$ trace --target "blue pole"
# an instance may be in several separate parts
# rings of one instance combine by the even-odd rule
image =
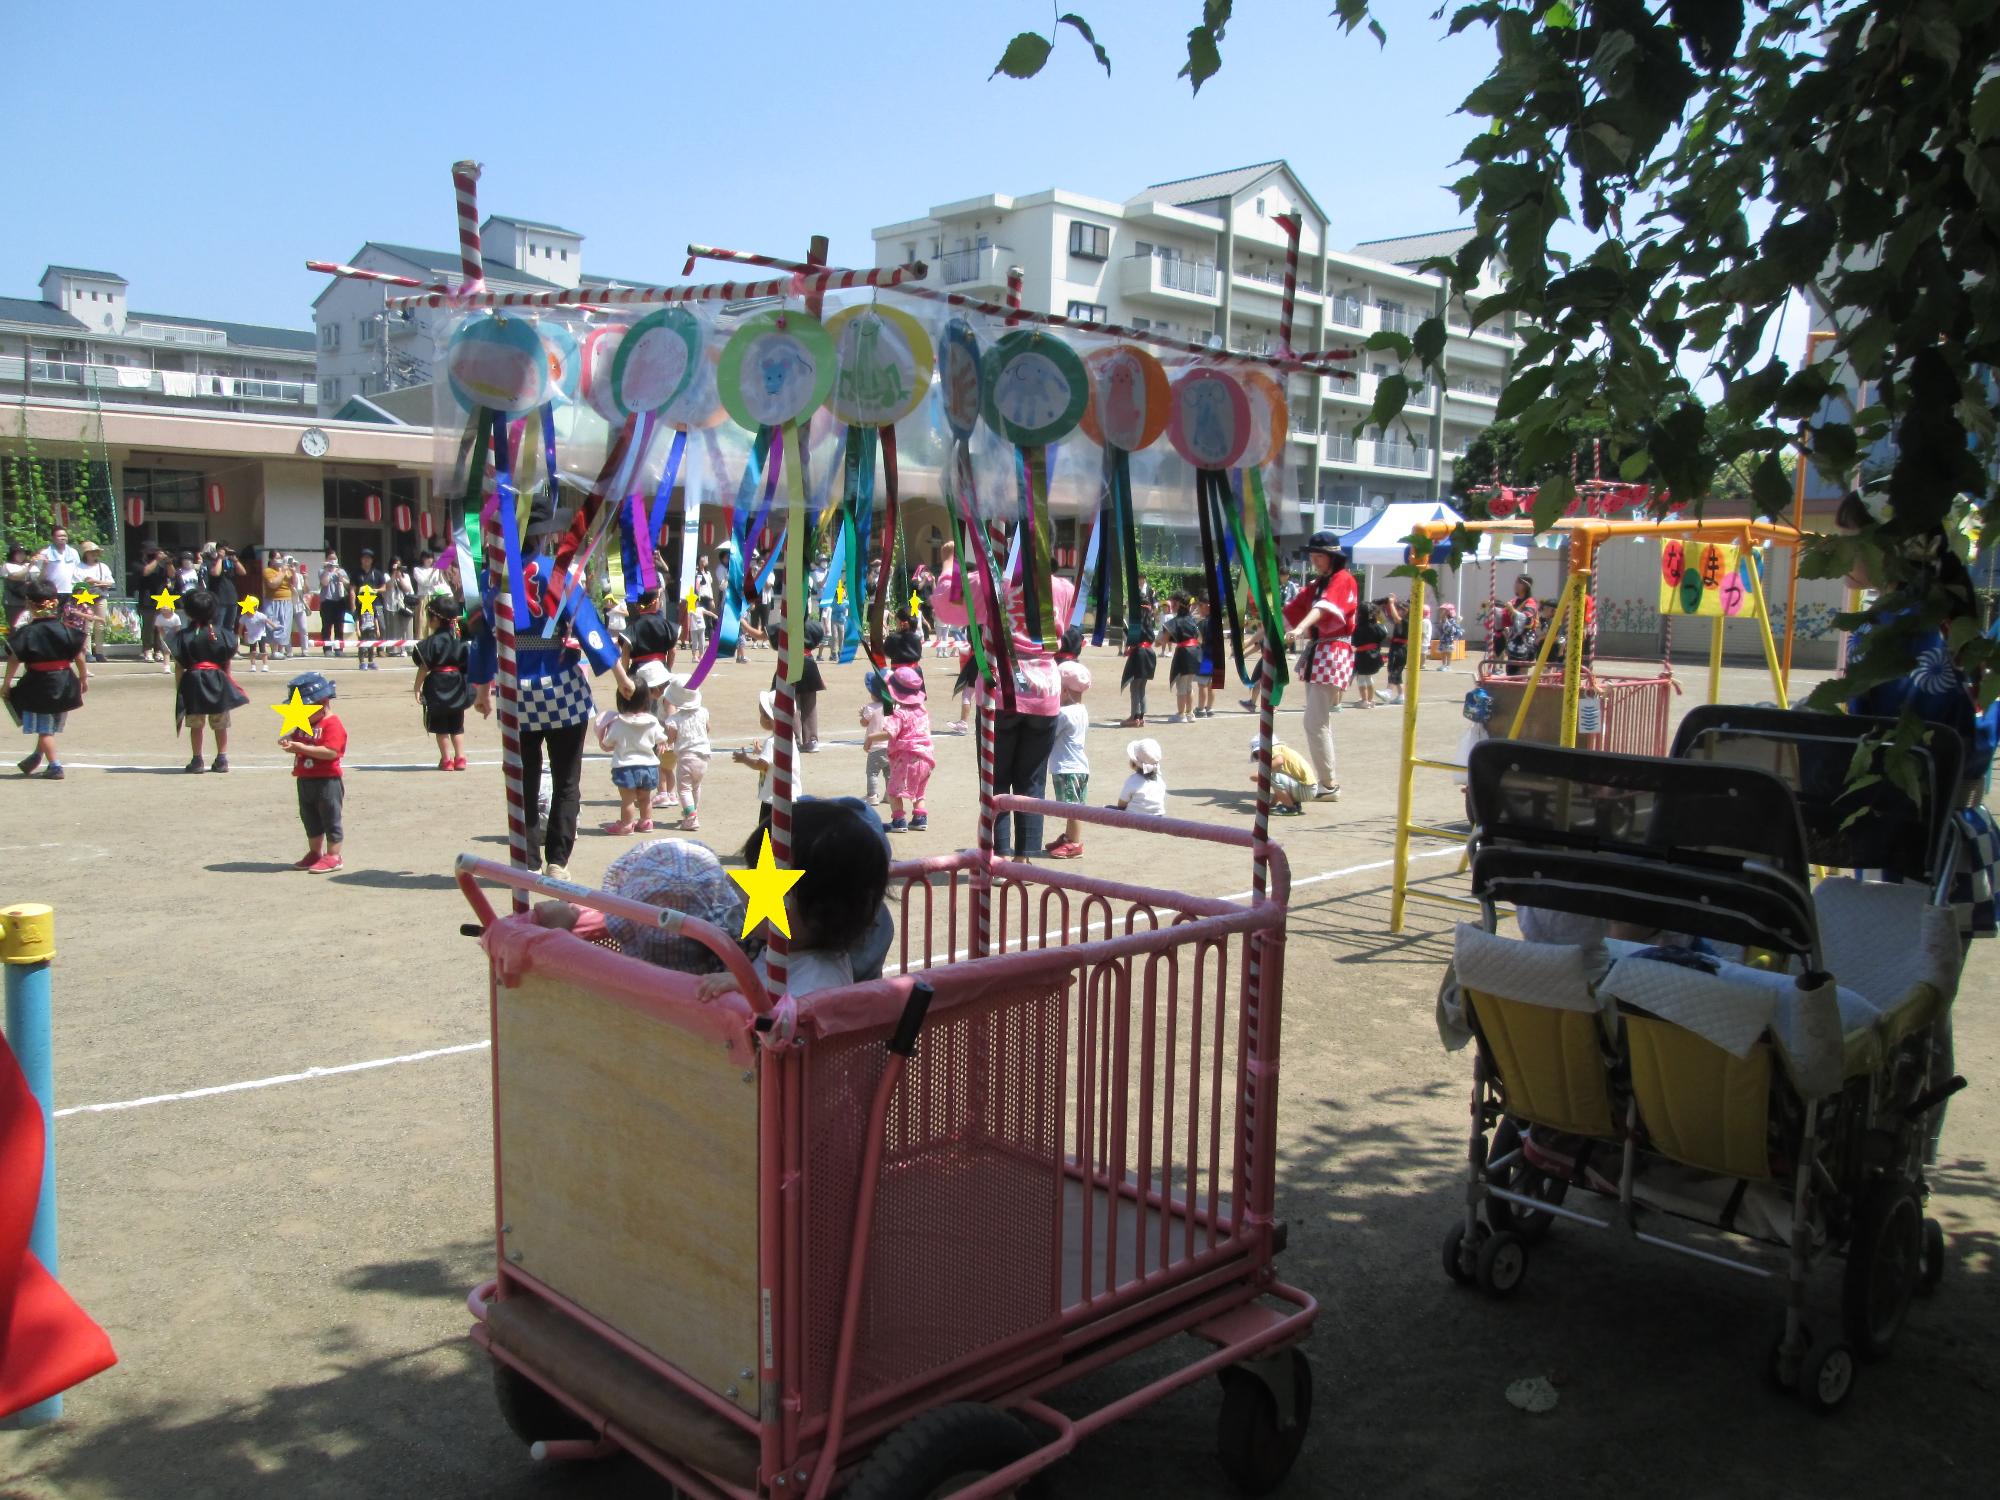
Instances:
[[[52,1277],[58,1275],[53,1068],[51,1029],[51,961],[54,957],[53,912],[48,906],[20,905],[0,910],[0,957],[4,957],[5,1034],[42,1112],[45,1137],[43,1171],[29,1248]],[[23,1428],[58,1420],[62,1412],[62,1395],[58,1394],[9,1416],[0,1427]]]

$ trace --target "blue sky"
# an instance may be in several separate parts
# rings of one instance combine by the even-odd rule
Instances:
[[[22,62],[10,75],[0,295],[30,296],[47,262],[119,271],[138,309],[303,327],[323,279],[303,270],[306,257],[345,258],[368,238],[446,248],[455,243],[448,165],[464,155],[484,162],[481,206],[582,230],[588,269],[632,278],[677,281],[688,240],[794,255],[814,231],[830,234],[836,263],[869,264],[869,229],[959,197],[1061,186],[1118,200],[1152,182],[1283,156],[1333,219],[1335,244],[1464,223],[1446,186],[1475,123],[1453,111],[1489,68],[1493,49],[1483,29],[1446,41],[1430,0],[1380,0],[1390,46],[1341,34],[1326,0],[1244,0],[1229,30],[1223,71],[1194,99],[1175,75],[1198,0],[1065,0],[1094,23],[1114,62],[1109,80],[1071,32],[1035,81],[986,80],[1007,39],[1022,29],[1048,30],[1057,7],[1023,0],[849,0],[849,4],[645,4],[614,0],[573,8],[490,0],[469,30],[451,10],[218,3],[178,8],[116,0],[83,13],[50,0],[22,0],[0,24],[0,50]],[[396,24],[400,14],[425,15],[426,28]]]

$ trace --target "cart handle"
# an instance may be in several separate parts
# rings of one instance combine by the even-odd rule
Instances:
[[[913,985],[895,1031],[887,1042],[887,1050],[905,1059],[912,1057],[916,1049],[916,1041],[934,996],[934,990],[928,982],[919,979]]]
[[[773,1003],[737,939],[704,920],[673,909],[641,903],[575,883],[550,879],[533,871],[461,854],[454,863],[457,882],[479,918],[482,932],[496,920],[495,912],[476,882],[485,881],[568,901],[645,926],[655,926],[671,935],[690,938],[705,946],[728,972],[757,1016],[768,1015]]]

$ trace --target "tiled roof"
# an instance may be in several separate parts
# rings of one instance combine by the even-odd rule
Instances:
[[[1243,167],[1150,185],[1148,192],[1163,196],[1170,202],[1179,205],[1230,197],[1264,177],[1272,170],[1286,165],[1281,159]]]
[[[53,304],[37,299],[0,297],[0,321],[25,324],[32,324],[71,331],[85,330],[82,322]]]
[[[489,215],[488,223],[497,220],[522,228],[562,234],[580,239],[584,237],[581,232],[544,222],[534,221],[503,214]]]
[[[309,329],[297,330],[261,325],[251,325],[182,315],[132,312],[127,313],[128,322],[149,322],[222,331],[232,346],[314,353],[316,346],[314,331]]]
[[[117,282],[122,285],[128,284],[124,278],[116,273],[58,265],[50,265],[45,268],[44,278],[51,273],[60,273],[76,276]]]
[[[1353,247],[1353,254],[1394,264],[1414,267],[1429,259],[1454,256],[1473,236],[1474,231],[1468,228],[1454,229],[1362,242]]]
[[[437,251],[370,240],[363,248],[372,247],[417,266],[433,275],[441,277],[456,277],[460,274],[462,262],[457,252]],[[530,290],[556,290],[556,284],[526,272],[496,262],[485,267],[488,284],[498,284]]]

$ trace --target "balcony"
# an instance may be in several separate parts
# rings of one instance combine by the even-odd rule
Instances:
[[[1502,390],[1500,383],[1471,377],[1451,378],[1446,385],[1452,397],[1488,405],[1496,405]]]
[[[1005,288],[1007,271],[1014,258],[1011,248],[1003,246],[986,246],[949,252],[938,257],[936,263],[940,280],[945,285],[977,285]]]
[[[1409,310],[1377,306],[1377,324],[1382,331],[1413,335],[1422,320],[1422,316]]]
[[[1358,330],[1364,327],[1364,306],[1356,297],[1336,297],[1329,300],[1329,322],[1333,325]]]
[[[151,322],[128,322],[125,330],[126,336],[174,344],[180,344],[211,348],[227,347],[227,335],[218,330],[170,325]]]
[[[12,357],[0,359],[0,380],[20,381],[24,362],[29,382],[35,385],[66,386],[92,390],[113,400],[141,395],[152,395],[189,400],[228,400],[301,406],[313,400],[310,386],[304,382],[241,378],[227,375],[42,360],[25,361]]]
[[[1357,463],[1357,440],[1350,435],[1329,428],[1322,444],[1322,458],[1324,462]]]
[[[1357,462],[1376,467],[1427,473],[1430,469],[1430,450],[1388,440],[1361,441]]]
[[[1427,384],[1411,386],[1406,399],[1405,409],[1427,411],[1433,409],[1435,402],[1435,388]]]
[[[1118,266],[1119,291],[1126,297],[1146,297],[1183,304],[1214,306],[1217,300],[1217,270],[1214,265],[1152,255],[1135,255],[1123,257]]]

